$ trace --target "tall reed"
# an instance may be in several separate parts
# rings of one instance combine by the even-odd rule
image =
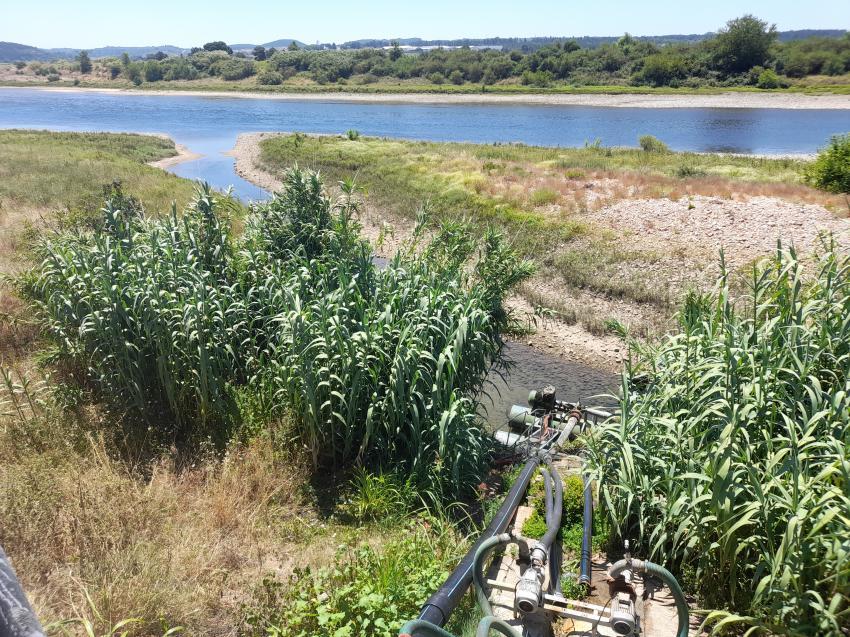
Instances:
[[[284,189],[270,202],[256,207],[246,221],[244,235],[235,238],[214,194],[204,186],[185,213],[147,219],[143,211],[113,200],[104,207],[102,224],[95,230],[59,234],[42,243],[42,266],[29,278],[29,291],[66,357],[86,371],[103,396],[171,437],[226,439],[240,420],[238,392],[254,393],[270,418],[283,415],[293,426],[292,434],[309,450],[316,466],[339,466],[349,463],[399,467],[436,493],[454,496],[478,482],[488,460],[489,440],[476,418],[477,398],[491,364],[501,361],[500,333],[507,319],[501,304],[506,292],[532,272],[494,232],[477,251],[466,228],[457,224],[437,229],[435,239],[418,254],[407,250],[382,270],[374,267],[370,245],[359,237],[355,191],[350,183],[342,184],[343,197],[335,203],[325,195],[319,176],[294,169],[286,176]]]
[[[714,296],[690,296],[680,314],[681,332],[644,351],[625,372],[620,414],[598,430],[591,441],[591,462],[601,482],[601,497],[619,537],[635,539],[644,555],[680,570],[704,607],[721,609],[708,615],[708,624],[721,631],[736,625],[771,634],[804,635],[837,635],[850,626],[850,301],[850,259],[829,244],[807,280],[803,264],[794,252],[779,250],[774,260],[753,270],[747,300],[733,305],[725,273]]]

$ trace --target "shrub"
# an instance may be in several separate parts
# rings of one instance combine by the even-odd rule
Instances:
[[[235,58],[221,58],[214,62],[210,70],[214,74],[218,75],[223,79],[227,81],[234,81],[243,79],[249,77],[255,73],[255,65],[252,60]]]
[[[450,73],[448,78],[451,83],[457,85],[461,85],[464,81],[464,77],[462,72],[456,69]]]
[[[142,72],[144,77],[144,80],[148,82],[154,82],[162,80],[163,76],[163,72],[161,64],[154,60],[149,60],[144,63]]]
[[[772,69],[766,69],[759,74],[756,86],[762,89],[773,89],[780,88],[782,85],[780,78]]]
[[[55,73],[52,73],[47,76],[47,81],[52,83],[55,82],[59,81],[61,79],[60,75]]]
[[[630,361],[625,369],[620,414],[594,430],[589,445],[589,461],[601,486],[600,499],[619,538],[636,539],[633,551],[689,576],[688,588],[701,595],[700,606],[729,609],[708,617],[724,635],[737,623],[773,632],[772,626],[801,635],[838,635],[845,624],[847,610],[850,497],[847,469],[850,465],[850,376],[850,259],[829,244],[810,276],[793,252],[778,252],[775,259],[754,269],[747,284],[749,297],[736,308],[730,297],[731,280],[724,271],[714,295],[689,295],[679,313],[680,333],[666,337],[655,347],[638,346],[637,361]]]
[[[813,163],[806,169],[805,176],[807,181],[818,188],[835,193],[850,193],[850,133],[843,135],[833,136],[827,148],[821,150]]]
[[[436,72],[429,74],[428,79],[431,83],[439,85],[443,84],[445,81],[445,76],[441,73]]]
[[[354,141],[360,138],[360,132],[355,129],[350,129],[346,132],[346,136],[349,140]]]
[[[644,135],[639,138],[639,145],[643,151],[653,153],[669,153],[669,147],[663,142],[657,138],[651,135]]]
[[[522,526],[521,533],[524,537],[531,539],[541,539],[546,532],[547,527],[544,515],[539,512],[537,508],[535,508],[530,516],[525,521]]]
[[[529,200],[532,206],[542,206],[552,204],[558,201],[559,197],[559,193],[549,188],[539,188],[532,193]]]
[[[521,77],[521,83],[524,85],[528,85],[542,88],[550,85],[554,76],[550,71],[535,71],[525,70]]]
[[[249,637],[273,635],[280,637],[323,637],[329,635],[375,637],[395,637],[403,623],[416,615],[431,593],[441,585],[449,573],[463,544],[450,534],[435,537],[426,531],[414,527],[403,537],[389,541],[380,549],[364,546],[354,549],[340,548],[331,567],[315,570],[297,568],[286,585],[274,579],[266,579],[254,602],[246,609],[244,634]]]
[[[257,82],[261,85],[279,85],[283,83],[284,79],[282,75],[276,71],[267,70],[262,72],[257,75]]]

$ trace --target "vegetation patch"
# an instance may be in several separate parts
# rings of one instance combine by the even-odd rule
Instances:
[[[185,213],[152,220],[129,200],[115,198],[106,204],[100,224],[91,232],[58,233],[39,245],[42,264],[25,283],[65,361],[94,383],[115,406],[159,425],[128,434],[194,446],[209,441],[221,448],[246,421],[258,426],[258,418],[246,419],[237,399],[243,387],[254,394],[268,423],[285,417],[316,465],[338,467],[356,461],[404,468],[423,488],[441,496],[462,494],[478,483],[489,459],[489,437],[476,420],[477,398],[491,364],[500,362],[500,331],[508,320],[500,305],[507,291],[530,274],[531,266],[517,258],[496,233],[490,233],[479,248],[463,225],[444,225],[419,256],[400,255],[381,271],[372,263],[369,245],[359,238],[352,190],[338,205],[326,198],[318,177],[295,170],[289,173],[283,192],[251,213],[243,237],[233,237],[225,207],[208,189],[202,189]]]
[[[848,398],[850,285],[848,257],[828,244],[808,275],[794,252],[780,251],[773,261],[755,268],[747,282],[748,295],[736,305],[730,299],[730,279],[725,273],[715,295],[690,295],[679,313],[680,332],[649,348],[635,344],[636,356],[626,369],[619,415],[596,429],[589,442],[591,464],[601,485],[600,498],[617,537],[637,540],[636,552],[668,566],[686,577],[688,589],[699,595],[702,608],[723,608],[708,615],[708,623],[718,631],[751,627],[767,633],[839,635],[848,615],[847,525],[850,520],[848,482],[850,419]]]

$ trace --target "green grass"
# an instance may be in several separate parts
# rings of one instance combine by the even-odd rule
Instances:
[[[149,162],[176,155],[174,143],[170,140],[148,135],[102,133],[61,133],[44,131],[0,130],[0,201],[5,206],[20,205],[41,209],[99,205],[102,201],[102,187],[116,180],[121,181],[125,191],[139,198],[152,209],[166,210],[174,199],[181,208],[191,199],[194,187],[191,182],[145,164]]]

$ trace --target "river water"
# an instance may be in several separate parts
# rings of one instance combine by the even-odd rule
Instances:
[[[232,149],[239,133],[267,131],[298,131],[310,133],[342,133],[351,128],[368,135],[439,141],[512,142],[551,146],[578,146],[598,140],[605,146],[635,146],[640,135],[653,134],[675,150],[773,154],[813,153],[832,135],[850,130],[850,110],[699,108],[670,109],[502,104],[406,104],[356,103],[328,100],[308,101],[206,96],[115,94],[92,92],[64,92],[27,89],[4,89],[0,91],[0,128],[29,128],[74,131],[127,131],[164,133],[202,156],[197,160],[181,163],[170,170],[181,176],[205,180],[220,190],[233,185],[236,195],[246,201],[265,199],[269,194],[235,174],[233,158],[224,154]],[[504,413],[513,403],[524,405],[529,390],[553,384],[560,399],[595,404],[610,404],[610,400],[592,397],[617,390],[617,376],[539,352],[522,344],[510,344],[507,355],[515,362],[507,380],[491,373],[490,398],[483,402],[489,420],[496,425],[504,421]]]
[[[635,108],[563,105],[351,103],[332,100],[308,101],[206,96],[120,94],[93,92],[66,92],[16,88],[0,90],[0,128],[39,128],[60,130],[164,132],[203,157],[173,167],[177,175],[209,181],[216,188],[234,187],[236,194],[245,200],[265,198],[268,194],[234,174],[233,158],[223,154],[232,149],[239,133],[267,131],[298,131],[310,133],[341,133],[353,128],[366,135],[437,141],[510,142],[551,146],[578,146],[598,140],[605,146],[636,146],[639,135],[653,134],[675,150],[775,154],[813,153],[832,135],[850,130],[850,110],[707,108]]]

